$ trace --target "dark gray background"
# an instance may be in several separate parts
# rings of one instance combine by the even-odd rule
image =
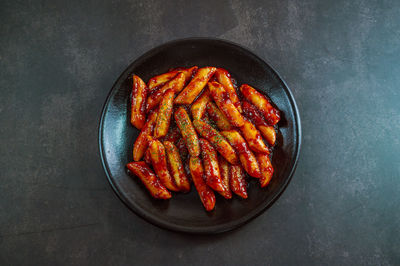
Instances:
[[[354,1],[283,0],[265,1],[196,1],[91,1],[1,1],[0,10],[0,261],[2,265],[49,265],[66,264],[115,265],[138,264],[187,265],[191,264],[210,265],[246,264],[251,265],[394,265],[400,263],[400,197],[400,96],[400,1]],[[97,141],[98,122],[103,103],[113,83],[130,62],[149,49],[170,40],[193,36],[209,36],[227,39],[248,47],[278,70],[294,93],[302,117],[303,143],[297,171],[284,194],[269,210],[250,223],[232,232],[211,236],[192,236],[167,231],[151,225],[134,214],[121,203],[108,184],[100,162]]]

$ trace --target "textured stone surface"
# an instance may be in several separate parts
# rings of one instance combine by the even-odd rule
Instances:
[[[292,0],[252,1],[227,1],[123,1],[0,1],[0,179],[0,265],[47,265],[70,264],[109,265],[143,264],[152,265],[327,265],[395,265],[400,263],[400,132],[400,22],[399,18],[400,2],[395,0],[343,1]],[[100,112],[104,101],[114,81],[129,63],[148,49],[173,39],[192,36],[220,37],[247,46],[277,69],[292,90],[299,106],[303,129],[303,145],[297,171],[286,191],[269,210],[247,225],[232,232],[213,236],[193,236],[170,232],[151,225],[128,210],[115,195],[107,182],[98,156],[97,133]]]

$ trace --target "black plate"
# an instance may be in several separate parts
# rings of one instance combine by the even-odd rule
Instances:
[[[169,42],[151,50],[143,55],[135,61],[123,72],[114,85],[108,96],[102,111],[99,130],[99,143],[101,159],[110,184],[121,199],[126,205],[143,218],[156,225],[173,230],[194,233],[216,233],[230,230],[239,226],[260,214],[273,203],[286,187],[295,170],[299,154],[301,138],[301,130],[299,114],[294,98],[286,84],[270,66],[253,53],[238,45],[224,40],[214,39],[191,38]],[[162,201],[153,199],[138,179],[127,174],[125,164],[132,161],[132,146],[139,132],[130,125],[128,107],[131,88],[131,76],[134,72],[146,81],[153,76],[165,72],[170,68],[179,67],[189,67],[194,65],[201,66],[213,66],[226,68],[240,84],[247,83],[266,93],[281,111],[282,117],[279,123],[279,133],[272,161],[275,171],[273,178],[267,188],[261,189],[255,179],[250,183],[248,191],[249,199],[242,200],[235,196],[232,200],[226,200],[218,195],[215,209],[211,212],[205,212],[194,186],[189,194],[174,194],[172,199],[168,201]]]

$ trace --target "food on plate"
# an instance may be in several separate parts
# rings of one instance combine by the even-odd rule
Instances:
[[[183,163],[182,163],[178,148],[171,142],[169,141],[165,141],[163,142],[167,156],[169,168],[172,176],[173,176],[175,183],[179,189],[180,191],[187,192],[190,190],[190,184],[185,172]]]
[[[231,165],[229,169],[230,173],[230,187],[232,191],[233,192],[237,195],[245,199],[248,197],[247,190],[247,182],[245,178],[245,173],[241,165]]]
[[[230,74],[227,70],[222,68],[218,68],[215,73],[216,81],[223,85],[228,94],[231,101],[235,106],[238,110],[240,112],[242,112],[242,109],[240,101],[236,91],[236,89],[232,81]]]
[[[239,127],[243,125],[244,123],[244,119],[240,112],[238,110],[233,104],[231,101],[227,92],[221,84],[217,82],[209,82],[208,85],[211,95],[215,102],[218,107],[226,117],[230,123],[234,126]]]
[[[182,136],[185,141],[186,146],[191,156],[199,156],[200,152],[200,146],[199,142],[198,137],[187,112],[183,107],[179,107],[175,112],[174,117],[175,115],[175,120],[180,130]]]
[[[204,171],[206,183],[209,187],[218,192],[223,191],[224,189],[223,183],[221,178],[218,160],[217,153],[211,144],[206,140],[202,138],[201,137],[200,141],[202,153]]]
[[[234,150],[227,140],[215,129],[210,125],[206,123],[199,120],[194,120],[193,123],[197,131],[201,136],[209,141],[215,148],[226,160],[232,164],[237,164],[238,162],[238,158]]]
[[[145,102],[147,95],[148,90],[146,85],[142,79],[136,75],[133,75],[133,83],[131,97],[131,124],[137,128],[138,129],[142,129],[145,123],[146,118],[145,113]]]
[[[244,97],[255,106],[257,107],[264,116],[269,125],[274,125],[279,122],[280,118],[280,114],[279,110],[273,107],[268,99],[262,94],[252,87],[246,84],[243,84],[240,88],[240,90]]]
[[[261,174],[258,163],[255,156],[249,147],[245,140],[238,131],[234,130],[230,130],[228,131],[222,131],[221,133],[228,141],[231,145],[236,151],[238,153],[240,162],[247,173],[251,176],[256,178],[260,178]]]
[[[189,166],[193,182],[196,188],[204,207],[207,211],[211,211],[214,208],[216,200],[215,195],[211,188],[207,186],[204,180],[204,172],[200,158],[191,156],[189,160]]]
[[[156,124],[154,130],[154,138],[159,138],[167,135],[170,123],[173,108],[174,92],[171,88],[164,93],[164,94],[163,98],[160,103],[160,105],[157,114]]]
[[[179,191],[179,190],[171,176],[168,169],[166,157],[166,154],[164,146],[159,140],[152,140],[149,145],[149,147],[150,159],[153,167],[162,184],[168,189],[172,191]]]
[[[140,179],[153,197],[159,199],[167,199],[171,198],[171,194],[161,183],[159,179],[150,168],[146,163],[141,161],[142,162],[132,162],[127,164],[126,166],[128,169],[130,171]]]
[[[233,129],[233,127],[229,122],[225,115],[221,112],[215,104],[211,102],[208,102],[207,105],[207,109],[206,109],[209,116],[214,122],[220,131],[221,130],[228,130]]]
[[[133,82],[130,105],[130,123],[141,131],[133,144],[133,161],[126,165],[129,172],[138,177],[153,197],[159,199],[169,199],[174,195],[170,192],[189,192],[193,183],[205,210],[212,211],[217,203],[214,191],[227,200],[232,199],[234,195],[244,199],[249,198],[248,184],[257,181],[262,188],[267,187],[273,177],[274,170],[271,160],[272,153],[277,137],[277,124],[280,119],[280,112],[271,102],[268,97],[246,83],[237,90],[236,83],[227,70],[210,66],[200,68],[194,66],[189,68],[176,68],[162,74],[150,78],[146,84],[139,76],[133,74]]]
[[[216,70],[216,68],[214,67],[205,67],[199,69],[191,81],[175,99],[175,104],[191,104],[200,93],[207,84],[208,80],[209,80]]]

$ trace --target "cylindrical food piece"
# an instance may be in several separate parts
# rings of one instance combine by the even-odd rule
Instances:
[[[169,128],[173,107],[174,92],[171,88],[165,92],[165,93],[160,103],[160,105],[158,111],[156,123],[154,130],[154,138],[159,138],[164,136],[167,135],[168,130]]]
[[[264,119],[255,106],[247,101],[243,101],[242,106],[243,104],[243,111],[246,117],[250,119],[256,126],[259,130],[264,138],[266,139],[268,143],[272,146],[275,144],[276,138],[276,132],[274,127],[273,126],[269,126],[267,122]]]
[[[150,92],[151,92],[156,89],[163,85],[169,81],[177,75],[179,71],[176,70],[165,73],[161,74],[162,75],[155,76],[149,79],[148,84],[149,85],[147,85]]]
[[[262,175],[260,179],[260,183],[261,187],[265,187],[269,184],[271,179],[273,175],[273,171],[274,171],[272,164],[268,155],[264,154],[257,154],[256,157],[260,166],[260,168]]]
[[[134,144],[133,151],[133,157],[134,161],[140,161],[143,156],[148,146],[149,141],[152,137],[154,125],[156,120],[157,114],[155,111],[148,116],[148,120],[143,127],[141,131]]]
[[[180,72],[171,80],[163,86],[157,90],[154,91],[148,96],[146,106],[146,112],[148,112],[157,106],[160,102],[163,97],[164,94],[167,90],[172,89],[175,93],[181,90],[183,87],[185,83],[185,75],[181,72]]]
[[[189,117],[189,116],[186,111],[183,107],[179,107],[175,112],[174,116],[175,118],[176,123],[178,126],[180,130],[182,136],[185,141],[186,145],[191,156],[199,156],[200,152],[200,146],[198,138],[195,130]]]
[[[245,178],[245,174],[241,165],[230,165],[230,187],[233,192],[237,195],[245,199],[248,197],[247,190],[247,182]]]
[[[207,88],[203,90],[203,92],[196,100],[192,105],[191,107],[191,111],[193,119],[201,119],[203,116],[205,112],[207,103],[210,101],[209,92]]]
[[[189,166],[193,182],[199,195],[204,207],[207,211],[211,211],[214,208],[216,199],[215,200],[215,195],[213,191],[206,184],[203,177],[204,173],[202,164],[200,158],[191,156],[189,162]]]
[[[241,91],[243,95],[247,100],[258,108],[263,115],[269,125],[274,125],[278,123],[280,119],[280,111],[275,108],[274,108],[266,97],[255,89],[250,86],[246,84],[243,84],[240,88]]]
[[[190,190],[190,184],[188,179],[185,173],[184,167],[182,163],[178,149],[173,143],[168,141],[164,141],[164,146],[167,154],[168,162],[173,177],[177,186],[180,190],[180,191],[187,192]]]
[[[131,172],[139,178],[143,183],[153,197],[157,199],[167,199],[171,198],[171,193],[165,188],[157,177],[150,168],[145,162],[131,162],[126,165],[126,166],[129,170]]]
[[[224,188],[224,190],[220,192],[219,192],[223,197],[227,199],[231,199],[232,197],[232,195],[230,187],[230,182],[229,163],[221,156],[220,155],[218,159],[219,161],[219,165],[221,177]]]
[[[202,138],[200,140],[203,161],[204,167],[204,171],[206,182],[206,184],[214,190],[218,192],[220,192],[224,190],[224,188],[221,177],[220,172],[218,161],[217,154],[215,150],[211,144],[206,140]]]
[[[209,141],[214,147],[229,163],[233,164],[237,164],[238,162],[238,158],[234,150],[227,140],[216,130],[210,125],[202,121],[198,120],[193,120],[193,124],[197,131],[201,136]]]
[[[226,117],[218,108],[214,103],[210,102],[208,102],[207,105],[207,110],[208,114],[215,123],[220,130],[228,130],[233,129],[232,125],[231,125]]]
[[[191,81],[175,99],[174,103],[177,104],[191,104],[197,96],[203,89],[206,85],[208,81],[217,69],[214,67],[205,67],[199,69]]]
[[[237,152],[238,152],[240,161],[242,163],[243,167],[247,173],[251,176],[256,178],[260,178],[261,176],[261,172],[258,164],[256,158],[249,148],[246,142],[237,130],[230,130],[228,131],[222,131],[221,133],[228,141]]]
[[[261,125],[257,127],[260,131],[262,135],[271,146],[275,145],[276,139],[276,133],[277,135],[275,128],[272,126],[267,126]]]
[[[144,126],[146,118],[145,103],[147,95],[148,90],[146,85],[141,78],[136,75],[133,75],[133,83],[131,97],[131,124],[137,128],[140,129]]]
[[[217,82],[209,82],[208,85],[210,92],[211,95],[218,107],[226,117],[230,123],[234,126],[239,127],[243,125],[244,121],[243,117],[238,110],[231,101],[227,92],[221,84]]]
[[[260,133],[251,122],[245,119],[245,123],[244,124],[240,129],[249,146],[250,149],[255,152],[260,153],[269,154],[269,150],[268,148],[263,141]]]
[[[184,140],[185,139],[181,138],[176,142],[176,145],[178,149],[180,155],[183,161],[184,160],[187,158],[187,157],[189,153]]]
[[[154,170],[164,186],[173,191],[179,191],[178,187],[175,184],[169,172],[167,164],[166,155],[165,149],[162,143],[158,140],[152,140],[149,145],[151,162],[154,169]]]
[[[144,157],[143,159],[145,163],[146,161],[146,164],[151,165],[150,149],[148,148],[145,153]]]
[[[242,109],[241,104],[237,95],[236,89],[233,84],[230,74],[227,70],[222,68],[218,68],[215,73],[216,80],[221,84],[223,85],[225,89],[228,93],[231,101],[233,103],[240,113],[242,113]]]

